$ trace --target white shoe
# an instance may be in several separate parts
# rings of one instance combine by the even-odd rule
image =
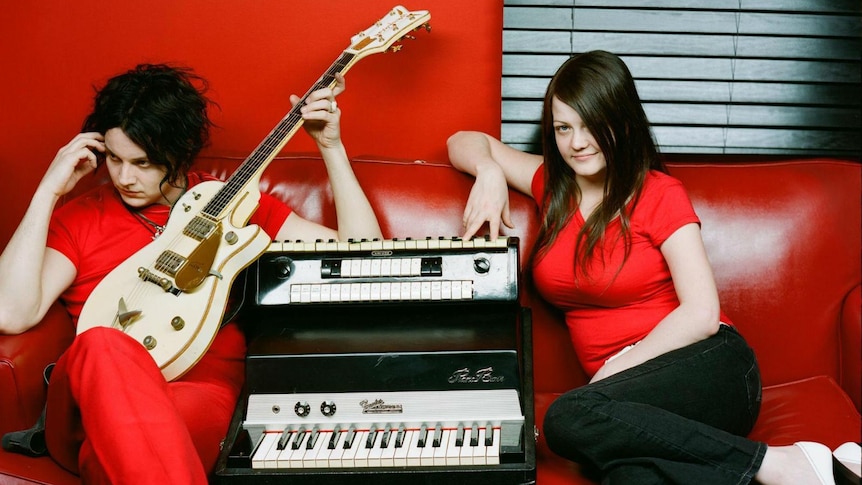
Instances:
[[[862,448],[858,443],[848,442],[838,447],[833,453],[833,455],[840,465],[843,465],[843,469],[836,463],[836,471],[842,476],[841,478],[848,483],[860,483],[860,475],[862,475]]]
[[[803,441],[794,443],[794,446],[800,448],[813,468],[822,485],[835,485],[835,481],[833,472],[832,453],[828,446],[819,443]]]

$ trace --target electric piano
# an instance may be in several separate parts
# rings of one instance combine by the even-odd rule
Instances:
[[[503,236],[495,240],[447,238],[332,242],[277,241],[246,271],[241,318],[249,339],[245,389],[238,403],[214,474],[215,483],[279,483],[295,479],[317,484],[366,483],[380,485],[400,483],[535,484],[535,447],[529,310],[519,306],[519,239]]]

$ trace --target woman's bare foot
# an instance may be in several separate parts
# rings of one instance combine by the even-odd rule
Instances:
[[[834,478],[832,474],[831,450],[824,445],[810,442],[803,442],[788,446],[769,447],[766,452],[760,468],[755,476],[755,480],[762,485],[784,485],[788,484],[799,485],[835,485]]]

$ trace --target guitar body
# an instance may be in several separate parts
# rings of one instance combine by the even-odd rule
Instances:
[[[218,181],[209,181],[196,185],[176,203],[165,230],[161,236],[137,252],[108,274],[94,290],[84,305],[78,322],[77,333],[98,326],[106,326],[120,329],[146,347],[168,381],[173,380],[183,375],[202,357],[213,341],[221,325],[231,287],[238,274],[260,256],[270,244],[270,237],[256,225],[235,228],[227,217],[220,221],[221,231],[210,269],[197,287],[179,291],[175,286],[175,276],[155,269],[155,263],[168,251],[184,256],[192,254],[202,243],[184,234],[184,230],[199,214],[206,203],[213,198],[224,184]],[[139,268],[145,268],[164,280],[152,281],[142,278]],[[118,319],[121,313],[132,314],[139,311],[124,326]],[[172,284],[171,290],[161,285],[165,279]]]

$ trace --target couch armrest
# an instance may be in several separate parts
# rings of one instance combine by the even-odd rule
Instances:
[[[850,292],[843,303],[841,325],[841,385],[851,398],[860,412],[862,412],[862,284]]]
[[[34,424],[41,411],[45,401],[45,387],[43,381],[43,371],[46,365],[55,361],[70,344],[75,335],[75,331],[69,315],[61,304],[55,303],[37,326],[19,335],[0,335],[0,417],[0,434],[29,427]]]

